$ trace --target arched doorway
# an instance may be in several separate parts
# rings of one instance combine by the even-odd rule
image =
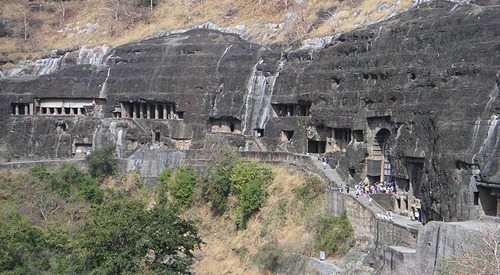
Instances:
[[[390,132],[387,128],[383,128],[378,131],[375,136],[373,142],[369,159],[368,160],[368,175],[370,182],[375,182],[392,181],[392,172],[390,160],[390,138]]]

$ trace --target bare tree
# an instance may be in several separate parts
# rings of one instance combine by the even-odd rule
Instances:
[[[54,3],[55,1],[57,6],[57,10],[59,13],[60,19],[60,23],[63,24],[65,23],[68,9],[68,1],[62,0],[54,0]]]
[[[109,35],[113,36],[121,30],[125,29],[129,29],[133,27],[138,22],[144,19],[144,17],[141,11],[141,8],[137,6],[136,2],[131,0],[103,0],[103,8],[101,8],[104,17],[109,27]]]
[[[488,226],[467,240],[461,240],[469,246],[472,244],[476,245],[475,249],[470,249],[462,253],[462,255],[457,256],[445,261],[443,270],[440,273],[447,274],[499,274],[500,268],[500,228],[497,224],[496,226]]]
[[[15,14],[15,19],[21,23],[20,32],[24,40],[28,40],[30,36],[31,28],[30,28],[32,17],[31,6],[31,2],[28,0],[14,0],[13,2],[15,9],[16,13]]]

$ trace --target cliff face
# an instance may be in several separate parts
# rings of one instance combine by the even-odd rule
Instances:
[[[106,142],[117,143],[119,156],[126,157],[142,145],[155,145],[167,148],[201,149],[216,137],[217,142],[226,141],[242,150],[285,151],[299,153],[330,153],[339,170],[351,184],[361,181],[394,181],[398,191],[395,207],[404,212],[414,207],[422,212],[425,220],[456,220],[476,218],[480,214],[497,215],[497,197],[500,184],[499,158],[497,152],[499,140],[498,134],[500,47],[500,8],[487,2],[462,5],[439,1],[421,5],[381,23],[340,35],[324,47],[287,52],[250,43],[234,35],[208,30],[196,30],[117,47],[111,51],[100,66],[76,66],[33,79],[0,79],[2,143],[0,155],[4,160],[72,157],[81,155]]]

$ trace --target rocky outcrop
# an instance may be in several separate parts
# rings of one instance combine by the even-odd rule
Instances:
[[[118,47],[110,51],[102,65],[78,65],[32,79],[0,79],[1,144],[0,157],[6,160],[24,160],[71,157],[109,142],[117,144],[119,157],[128,157],[139,148],[153,145],[169,149],[200,149],[207,146],[207,140],[225,141],[241,150],[261,150],[300,153],[331,153],[340,174],[353,184],[362,181],[394,181],[398,191],[396,207],[402,212],[420,209],[425,221],[475,219],[481,214],[498,215],[497,198],[500,182],[498,147],[498,127],[500,68],[500,8],[486,1],[467,4],[438,1],[423,4],[388,20],[329,39],[323,48],[300,49],[291,52],[250,43],[236,35],[201,29],[159,37]]]

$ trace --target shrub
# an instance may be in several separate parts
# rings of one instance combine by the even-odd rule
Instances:
[[[336,255],[345,254],[349,249],[353,240],[354,230],[346,214],[344,212],[340,217],[334,216],[326,216],[322,217],[318,220],[316,233],[315,236],[315,249],[318,251],[325,251],[329,255]]]
[[[181,166],[178,170],[176,170],[173,176],[173,179],[168,181],[167,186],[170,193],[174,200],[174,203],[180,207],[183,208],[190,206],[194,200],[195,191],[195,187],[197,182],[195,173],[193,169],[189,167],[185,166]]]
[[[238,197],[238,204],[236,208],[236,224],[238,228],[242,229],[246,228],[246,225],[250,217],[256,212],[265,204],[267,197],[267,193],[265,190],[266,185],[273,180],[273,175],[271,170],[263,166],[257,162],[240,161],[234,168],[230,177],[234,187],[234,191]]]
[[[226,153],[223,160],[217,163],[212,163],[211,168],[205,176],[204,185],[204,190],[203,190],[206,201],[210,202],[210,207],[213,215],[222,215],[228,209],[228,198],[232,191],[232,186],[231,175],[237,161],[237,156],[230,153]]]
[[[172,170],[168,169],[165,169],[158,177],[158,203],[161,204],[166,204],[167,202],[168,186],[170,179],[172,175]]]
[[[94,151],[88,156],[86,158],[90,175],[95,178],[103,178],[109,176],[115,175],[118,171],[118,161],[114,155],[115,149],[115,145],[107,145],[102,148]]]
[[[282,260],[284,252],[283,248],[279,246],[278,242],[276,240],[272,240],[264,244],[261,248],[256,256],[255,261],[259,268],[263,270],[269,271],[274,273],[278,268],[281,260]]]
[[[73,165],[64,165],[60,168],[49,172],[41,172],[43,169],[36,169],[35,172],[39,175],[43,174],[47,181],[49,190],[57,194],[62,197],[66,198],[74,194],[77,198],[82,199],[95,204],[101,203],[103,199],[103,192],[100,190],[98,181],[90,176],[89,174]]]
[[[309,206],[312,202],[313,200],[319,196],[324,193],[325,185],[321,179],[315,176],[314,177],[310,177],[306,179],[304,186],[296,188],[293,191],[297,198],[302,201],[304,205]]]

